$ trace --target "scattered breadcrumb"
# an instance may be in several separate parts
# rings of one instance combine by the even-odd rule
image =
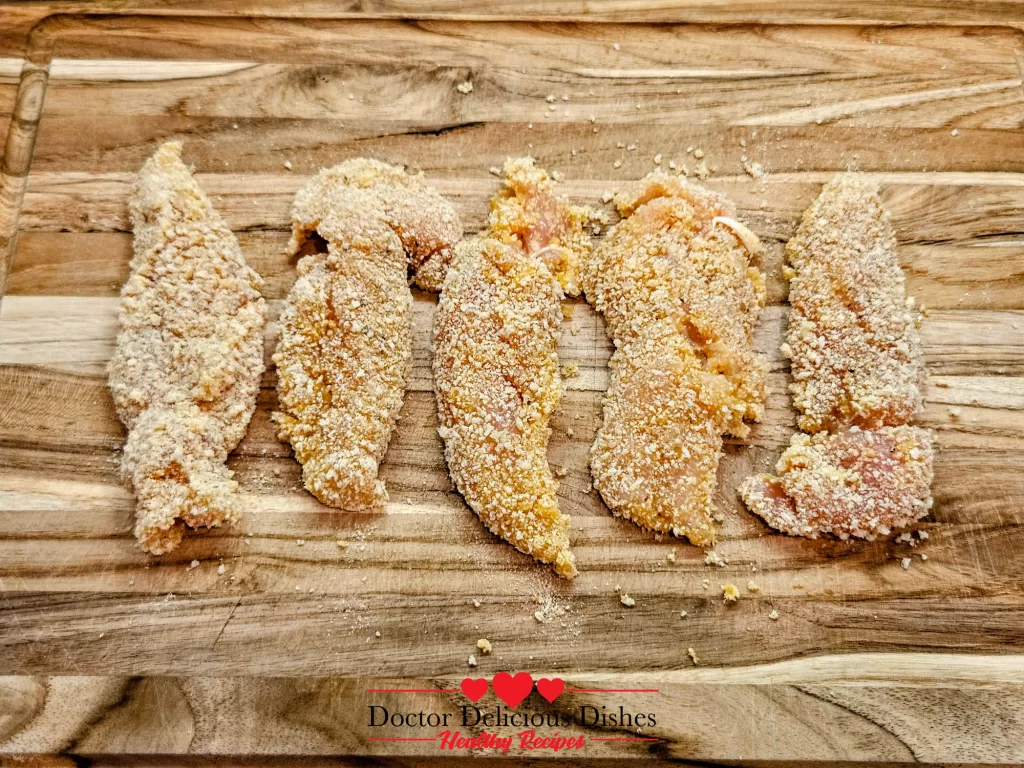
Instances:
[[[616,159],[613,163],[613,168],[617,169],[621,168],[622,164],[621,160]]]
[[[776,609],[772,609],[768,615],[768,618],[773,621],[777,620],[780,615]]]
[[[737,586],[731,583],[721,584],[724,600],[728,602],[736,602],[740,596],[740,592]]]
[[[292,170],[292,165],[291,161],[287,160],[283,161],[283,165],[286,169],[291,170]]]
[[[662,163],[663,157],[661,153],[659,153],[654,155],[653,160],[653,161],[655,165],[659,165]]]
[[[754,179],[761,180],[765,178],[766,173],[762,164],[758,162],[745,162],[743,166],[746,173]]]
[[[636,601],[626,593],[620,594],[620,601],[624,606],[632,608],[636,606]]]
[[[682,610],[681,612],[680,610],[680,616],[681,618],[685,618],[688,616],[688,612],[686,610]]]
[[[471,654],[468,658],[467,663],[469,667],[477,667],[477,660],[475,655]]]
[[[194,559],[190,563],[187,569],[188,570],[192,570],[199,567],[200,565],[200,561]]]
[[[704,563],[707,565],[715,565],[721,567],[725,567],[727,564],[727,560],[723,559],[718,553],[712,550],[713,551],[706,552],[704,558]]]
[[[224,564],[220,564],[217,569],[217,574],[221,575],[225,574],[226,568]]]
[[[699,160],[705,157],[705,154],[702,149],[699,148],[694,150],[693,154],[695,158]]]
[[[347,548],[350,544],[346,541],[341,539],[339,539],[335,542],[337,547],[343,549]]]
[[[302,539],[297,539],[295,543],[296,543],[296,545],[300,547],[304,546],[306,540]]]
[[[956,419],[960,418],[962,412],[960,408],[953,406],[954,407],[949,407],[948,412],[952,419]]]
[[[712,173],[706,163],[702,160],[696,167],[694,173],[697,178],[701,180],[705,180],[709,178]]]
[[[481,606],[481,601],[478,599],[473,599],[472,603],[475,608],[480,608]]]
[[[670,562],[676,562],[676,554],[675,550],[671,550],[666,556],[666,559]]]
[[[601,201],[604,203],[609,203],[614,199],[615,193],[610,191],[604,191],[601,196]]]
[[[688,654],[692,662],[697,667],[699,664],[698,658],[694,648],[690,647],[687,650],[687,654]]]
[[[484,654],[491,654],[492,646],[489,640],[481,638],[477,642],[477,648]]]
[[[467,80],[458,84],[456,87],[457,91],[462,94],[468,94],[472,92],[474,88],[473,83]]]
[[[561,601],[557,601],[550,596],[543,598],[539,596],[535,596],[535,602],[539,603],[541,607],[532,614],[537,622],[542,623],[549,623],[556,619],[560,619],[566,616],[568,612],[568,603]]]
[[[747,587],[748,591],[755,593],[759,591],[759,586],[752,580],[748,580]]]
[[[912,561],[910,557],[904,557],[901,561],[901,565],[904,570],[909,569],[910,565],[911,565]]]

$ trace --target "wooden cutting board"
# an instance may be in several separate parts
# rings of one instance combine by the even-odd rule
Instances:
[[[100,14],[94,3],[36,23],[24,49],[0,35],[0,138],[7,134],[0,189],[0,251],[7,259],[0,311],[0,675],[0,754],[439,755],[438,727],[372,727],[369,706],[462,715],[461,679],[517,671],[566,680],[568,691],[550,705],[534,693],[516,712],[564,714],[587,745],[573,756],[739,761],[1024,762],[1024,113],[1024,35],[990,12],[986,26],[770,23],[678,24],[640,12],[632,24],[548,20],[472,19],[427,12],[428,20],[275,16],[273,11],[186,18],[164,12]],[[586,457],[598,423],[610,349],[599,317],[576,301],[559,350],[563,361],[579,366],[554,423],[550,451],[582,575],[569,585],[488,534],[450,486],[438,438],[429,366],[434,296],[416,294],[414,371],[401,422],[383,468],[393,501],[384,512],[350,514],[322,507],[301,488],[298,466],[268,424],[276,399],[272,366],[246,438],[229,460],[243,490],[245,514],[238,527],[189,538],[171,555],[149,558],[133,542],[133,499],[118,483],[116,468],[124,435],[107,392],[104,367],[113,347],[118,293],[132,249],[125,202],[135,171],[161,140],[184,139],[184,155],[263,277],[274,318],[296,274],[286,249],[291,197],[313,172],[349,157],[370,156],[420,169],[457,207],[469,234],[481,227],[498,180],[488,172],[507,156],[529,154],[562,175],[571,198],[601,207],[601,195],[670,161],[695,171],[697,148],[712,171],[706,184],[730,196],[765,244],[769,297],[757,344],[772,360],[767,415],[746,444],[730,443],[720,469],[721,566],[704,564],[705,551],[614,519],[591,489]],[[829,177],[850,166],[877,177],[897,229],[909,291],[928,309],[923,334],[929,377],[923,423],[938,433],[934,512],[912,541],[807,541],[774,534],[742,508],[734,490],[745,475],[771,467],[794,428],[787,364],[777,352],[787,317],[780,254],[799,217]],[[656,714],[656,727],[580,723],[580,706]],[[744,593],[736,605],[724,604],[720,586],[731,581]],[[763,180],[745,171],[762,163]]]

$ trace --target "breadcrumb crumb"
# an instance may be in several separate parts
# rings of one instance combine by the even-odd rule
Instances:
[[[705,553],[704,562],[707,565],[714,565],[724,567],[727,565],[727,561],[720,556],[716,551],[709,551]]]
[[[740,596],[740,592],[737,586],[731,583],[721,584],[724,600],[727,602],[737,602]]]
[[[620,602],[625,606],[630,608],[635,607],[636,603],[635,599],[624,593],[620,595]]]

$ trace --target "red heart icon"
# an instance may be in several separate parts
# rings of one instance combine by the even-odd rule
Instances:
[[[533,685],[533,680],[531,674],[524,672],[520,672],[513,676],[506,672],[500,672],[494,676],[492,683],[495,694],[511,708],[516,708],[531,692]]]
[[[565,691],[565,684],[564,680],[557,678],[553,679],[541,678],[537,683],[537,689],[541,696],[551,704]]]
[[[462,691],[473,703],[477,703],[486,693],[488,689],[488,683],[486,679],[482,678],[475,679],[465,678],[461,683],[460,687]]]

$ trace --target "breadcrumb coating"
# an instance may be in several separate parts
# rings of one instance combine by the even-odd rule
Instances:
[[[844,539],[851,537],[873,539],[926,516],[932,505],[930,490],[933,474],[933,435],[931,430],[903,425],[866,430],[855,427],[839,433],[795,434],[776,467],[777,476],[764,475],[748,478],[740,489],[747,506],[773,527],[788,534],[816,538],[823,532]]]
[[[541,562],[552,564],[557,574],[569,579],[576,575],[575,559],[569,548],[569,518],[559,510],[556,497],[557,485],[547,461],[549,421],[564,392],[556,353],[564,294],[577,295],[576,263],[590,252],[590,240],[582,227],[595,216],[588,208],[573,206],[555,194],[553,180],[529,158],[508,159],[504,166],[505,185],[492,201],[488,230],[459,244],[443,288],[434,327],[434,378],[445,455],[454,484],[488,529]]]
[[[294,201],[292,251],[305,254],[298,264],[299,277],[288,296],[281,317],[281,339],[274,358],[278,373],[279,411],[272,414],[281,439],[289,441],[302,468],[305,487],[324,504],[351,511],[379,507],[389,499],[384,482],[378,478],[378,470],[399,417],[411,365],[412,299],[407,280],[411,268],[415,284],[434,291],[441,285],[462,226],[452,206],[424,183],[422,177],[374,160],[357,159],[323,170],[298,192]]]
[[[924,517],[933,504],[930,494],[934,455],[932,431],[906,425],[922,406],[921,385],[924,369],[917,328],[904,293],[904,281],[895,250],[895,236],[874,184],[860,174],[846,173],[832,179],[809,209],[786,249],[792,268],[790,326],[783,352],[792,360],[794,404],[801,413],[797,423],[806,434],[796,434],[775,468],[778,476],[762,475],[749,478],[739,489],[748,507],[772,526],[789,534],[816,538],[823,533],[872,539]]]
[[[736,220],[733,206],[719,195],[657,170],[615,201],[624,217],[581,269],[583,287],[589,301],[603,314],[614,345],[611,382],[604,408],[604,420],[591,451],[593,481],[612,512],[647,528],[686,537],[698,545],[715,540],[710,510],[724,433],[745,437],[749,428],[745,422],[762,418],[767,364],[764,356],[753,351],[753,331],[766,297],[763,275],[749,261],[761,251],[756,236]]]
[[[237,484],[224,462],[243,436],[255,408],[263,367],[263,331],[266,321],[266,305],[260,293],[262,279],[246,263],[236,239],[181,160],[181,142],[164,143],[142,167],[128,206],[135,235],[130,277],[122,288],[116,349],[108,367],[109,383],[118,416],[129,430],[121,464],[122,476],[137,496],[136,536],[144,550],[159,555],[175,549],[186,528],[211,527],[237,520]]]
[[[921,408],[922,354],[918,331],[905,299],[904,277],[896,255],[895,234],[873,182],[859,173],[842,173],[829,182],[804,216],[798,230],[785,249],[794,272],[790,286],[791,313],[787,338],[794,382],[791,386],[800,429],[806,432],[831,431],[854,425],[867,428],[908,423]]]

